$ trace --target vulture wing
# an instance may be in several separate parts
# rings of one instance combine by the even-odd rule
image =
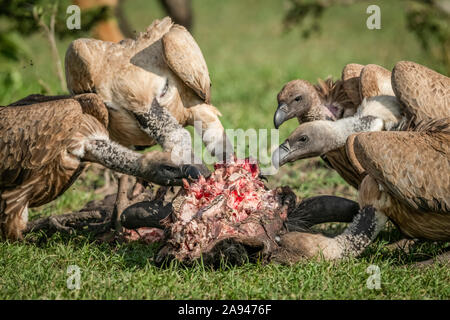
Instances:
[[[145,32],[139,34],[136,40],[126,39],[118,43],[115,43],[93,39],[88,39],[84,38],[75,40],[70,44],[66,52],[65,61],[66,78],[69,91],[73,94],[77,94],[89,92],[98,92],[106,86],[108,82],[116,76],[118,68],[124,68],[124,64],[131,59],[134,54],[150,46],[157,41],[166,33],[170,30],[172,23],[171,18],[167,17],[161,20],[156,20],[149,26]],[[115,65],[115,69],[110,67]]]
[[[79,121],[82,115],[81,105],[76,100],[66,99],[62,104],[61,100],[29,105],[0,107],[0,188],[12,187],[23,182],[28,176],[31,170],[41,167],[50,162],[67,149],[70,139],[79,126]]]
[[[188,86],[203,100],[208,104],[210,101],[210,89],[211,83],[206,63],[199,47],[189,32],[183,27],[178,25],[174,25],[169,32],[164,35],[162,39],[163,42],[165,58],[167,63],[173,72]]]
[[[77,101],[81,106],[83,113],[88,114],[92,116],[98,120],[105,128],[108,128],[109,120],[109,116],[107,108],[100,97],[96,94],[90,93],[85,93],[87,94],[82,94],[70,97]]]
[[[365,176],[364,170],[361,171],[357,170],[360,168],[354,166],[354,164],[351,160],[346,153],[345,147],[341,147],[329,152],[325,155],[329,162],[332,168],[336,170],[341,177],[349,184],[357,189],[361,182]]]
[[[355,136],[352,146],[358,161],[370,176],[375,178],[391,195],[415,209],[444,213],[450,213],[450,121],[447,121],[445,131],[426,131],[380,132],[362,133]]]
[[[408,112],[411,119],[416,125],[420,122],[432,119],[438,119],[450,117],[450,78],[447,77],[421,65],[407,61],[400,61],[395,66],[392,72],[392,86],[396,96],[406,108],[406,112]]]
[[[81,94],[74,96],[65,95],[55,96],[48,96],[37,94],[32,94],[7,106],[21,106],[42,103],[49,102],[49,101],[74,99],[80,104],[84,113],[89,114],[96,118],[107,129],[109,120],[108,111],[106,106],[98,95],[91,93],[87,93],[85,94]]]
[[[73,41],[69,46],[66,52],[65,59],[65,71],[68,90],[73,94],[77,94],[97,91],[100,80],[102,77],[106,77],[105,72],[108,72],[103,68],[103,64],[107,62],[108,59],[114,58],[114,56],[106,54],[109,48],[115,44],[99,40],[82,38]]]
[[[359,106],[362,100],[360,96],[360,75],[362,70],[364,66],[359,64],[355,64],[347,64],[344,68],[342,72],[341,78],[343,82],[343,86],[345,91],[347,95],[355,106]]]
[[[391,84],[391,72],[384,68],[380,66],[373,64],[369,64],[364,67],[361,72],[360,81],[360,93],[362,98],[366,98],[371,97],[382,95],[387,95],[394,96]]]

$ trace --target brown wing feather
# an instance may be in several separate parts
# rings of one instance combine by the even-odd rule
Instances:
[[[414,209],[444,213],[450,213],[450,132],[374,132],[357,134],[353,144],[354,151],[359,161],[366,171],[387,189],[393,196]]]
[[[351,100],[355,106],[358,106],[362,100],[360,96],[360,75],[362,70],[364,66],[359,64],[347,64],[344,68],[342,72],[341,78],[344,83],[343,84],[344,89],[347,95]]]
[[[170,31],[164,35],[162,39],[164,48],[165,60],[173,72],[188,86],[204,101],[208,104],[210,101],[210,89],[211,83],[206,63],[199,47],[189,32],[183,27],[175,24]]]
[[[367,98],[376,96],[381,95],[389,95],[394,96],[391,84],[391,72],[388,70],[378,65],[373,64],[369,64],[364,67],[361,72],[360,81],[360,93],[362,98]]]
[[[342,178],[353,187],[358,188],[363,179],[365,175],[364,171],[360,172],[355,168],[352,163],[348,157],[346,153],[345,147],[342,147],[327,153],[326,152],[326,156],[331,165]]]
[[[326,79],[327,80],[317,79],[317,84],[313,85],[320,98],[325,105],[329,106],[337,103],[337,104],[341,106],[345,109],[350,108],[354,108],[353,103],[346,93],[343,87],[343,81],[339,80],[333,81],[331,77]]]
[[[141,32],[135,41],[128,39],[120,43],[124,48],[134,47],[135,52],[142,50],[160,39],[168,32],[169,32],[173,25],[172,19],[167,16],[160,20],[153,21],[151,25],[147,28],[145,32]]]
[[[110,43],[92,39],[85,39],[81,38],[73,41],[69,46],[66,52],[65,59],[65,73],[68,90],[73,94],[77,94],[89,92],[96,92],[96,87],[99,77],[103,75],[104,71],[102,67],[106,50],[112,44]]]
[[[392,72],[392,85],[394,92],[397,97],[405,106],[412,120],[416,123],[432,119],[438,119],[450,117],[450,78],[436,72],[428,68],[413,62],[405,61],[400,61],[395,66]]]
[[[77,100],[80,104],[84,113],[89,114],[93,116],[98,120],[107,128],[108,126],[109,115],[106,106],[98,95],[91,93],[87,93],[74,96],[65,95],[55,96],[47,96],[39,94],[32,94],[24,98],[10,104],[7,106],[22,106],[35,104],[58,100],[62,100],[73,99]]]
[[[107,108],[100,97],[96,94],[90,93],[86,93],[88,94],[84,94],[73,96],[72,98],[78,101],[82,107],[83,113],[91,115],[95,118],[106,128],[108,128],[109,120],[109,116]]]
[[[32,170],[41,167],[54,159],[66,148],[71,136],[78,128],[82,113],[81,105],[72,99],[68,99],[63,102],[59,101],[50,101],[38,104],[16,107],[18,106],[5,107],[0,109],[0,188],[12,187],[24,181]]]
[[[39,94],[32,94],[28,96],[10,104],[7,106],[19,106],[28,105],[50,101],[64,99],[70,98],[71,97],[67,95],[51,96],[47,96]]]

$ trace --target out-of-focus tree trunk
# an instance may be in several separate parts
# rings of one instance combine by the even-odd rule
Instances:
[[[125,15],[123,5],[126,0],[73,0],[72,2],[80,7],[81,10],[84,10],[103,7],[108,7],[112,14],[108,18],[97,23],[93,29],[93,36],[98,39],[106,41],[117,42],[125,38],[134,38],[135,32],[132,31],[133,29]],[[190,31],[192,27],[193,19],[191,0],[159,0],[165,10],[175,23],[182,25]]]
[[[176,23],[182,25],[191,31],[193,22],[193,16],[192,11],[191,0],[160,0],[162,5],[168,14],[173,20]]]
[[[129,22],[125,14],[124,5],[124,4],[126,0],[118,0],[118,4],[115,8],[114,13],[116,17],[121,31],[126,38],[134,38],[136,35],[136,31],[133,31],[133,28]]]
[[[124,37],[117,20],[115,16],[111,15],[110,17],[97,23],[93,29],[93,36],[98,39],[106,41],[117,42],[121,41]],[[73,0],[73,3],[79,6],[81,10],[83,10],[102,7],[106,7],[110,8],[111,12],[115,12],[118,5],[118,0]]]

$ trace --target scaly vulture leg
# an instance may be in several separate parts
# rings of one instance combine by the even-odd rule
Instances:
[[[137,153],[105,138],[106,139],[93,139],[86,142],[82,160],[100,163],[106,167],[118,172],[142,178],[148,181],[161,185],[182,185],[182,179],[196,179],[200,176],[200,172],[196,167],[189,165],[177,165],[172,162],[170,154],[158,151],[154,151],[143,154]]]
[[[168,110],[160,105],[154,98],[148,113],[136,113],[134,114],[140,126],[140,128],[159,144],[162,146],[163,150],[170,154],[169,159],[176,164],[190,164],[196,167],[199,172],[204,176],[209,176],[209,170],[202,164],[200,160],[194,162],[194,156],[191,144],[191,137],[188,131],[181,126],[177,120],[172,116]]]

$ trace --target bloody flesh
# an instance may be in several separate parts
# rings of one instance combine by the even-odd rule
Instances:
[[[201,177],[198,181],[190,183],[184,180],[184,187],[174,201],[174,211],[166,225],[170,232],[167,247],[171,254],[180,260],[197,258],[203,253],[211,249],[218,241],[229,238],[242,239],[266,238],[272,236],[282,229],[283,223],[287,217],[287,208],[282,206],[281,198],[277,190],[270,190],[266,188],[263,182],[259,177],[259,169],[257,163],[253,163],[248,159],[235,161],[224,164],[216,164],[213,172],[208,179]]]

